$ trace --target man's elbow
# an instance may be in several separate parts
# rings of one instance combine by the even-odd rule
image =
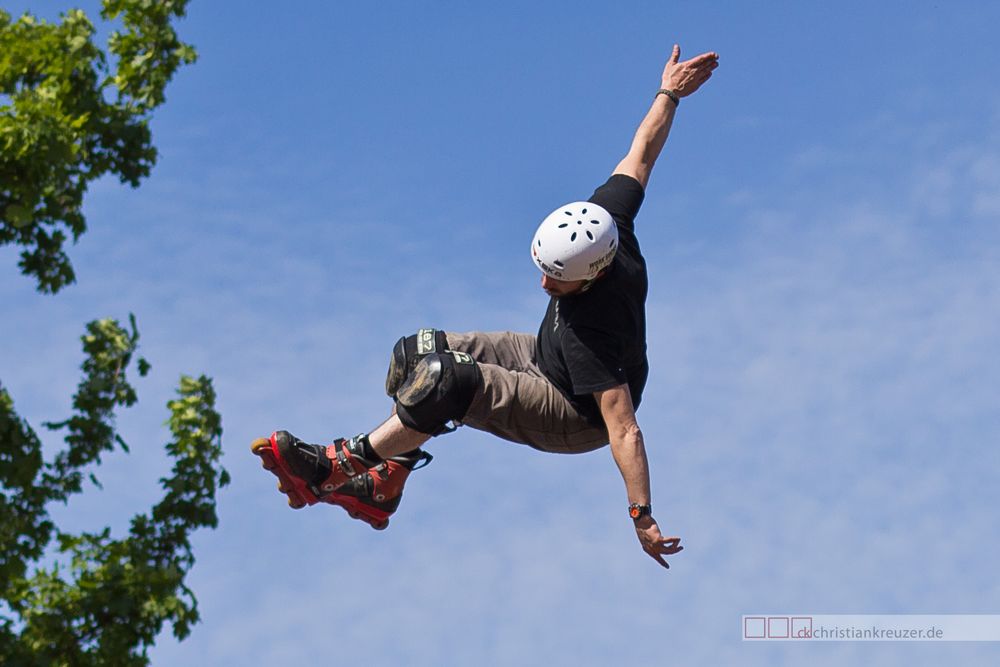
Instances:
[[[642,433],[638,423],[633,420],[631,421],[619,423],[609,427],[609,438],[612,443],[624,443],[642,441]]]
[[[652,164],[630,155],[620,162],[613,173],[626,175],[636,179],[645,190],[652,170]]]

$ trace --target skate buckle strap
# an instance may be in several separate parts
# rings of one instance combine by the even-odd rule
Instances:
[[[334,445],[338,464],[343,472],[349,477],[354,477],[357,473],[349,457],[342,446],[338,448]]]
[[[414,465],[411,471],[415,471],[427,466],[432,461],[433,457],[432,455],[425,451],[421,450],[420,455],[420,459],[418,463]]]
[[[452,420],[442,425],[432,433],[430,435],[434,437],[451,433],[457,430],[457,428],[461,425]]]
[[[370,474],[377,475],[382,482],[388,480],[390,476],[388,461],[383,461],[369,470]],[[426,451],[420,450],[416,461],[410,469],[409,467],[410,472],[426,467],[432,461],[433,456]],[[394,458],[389,460],[400,463],[399,459]]]

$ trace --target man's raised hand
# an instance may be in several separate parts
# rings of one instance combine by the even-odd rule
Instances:
[[[670,58],[666,64],[663,72],[661,87],[665,89],[672,90],[680,97],[685,97],[692,94],[711,77],[712,73],[718,66],[719,55],[714,52],[707,52],[685,61],[679,62],[680,52],[680,46],[675,44]]]

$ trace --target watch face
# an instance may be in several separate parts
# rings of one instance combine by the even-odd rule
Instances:
[[[629,508],[629,514],[631,518],[636,519],[640,518],[651,513],[651,507],[648,505],[631,504]]]

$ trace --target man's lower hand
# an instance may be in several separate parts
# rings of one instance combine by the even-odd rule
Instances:
[[[645,516],[635,522],[636,532],[644,551],[665,568],[670,568],[664,557],[666,555],[673,555],[683,550],[679,537],[663,537],[656,522],[651,516]]]

